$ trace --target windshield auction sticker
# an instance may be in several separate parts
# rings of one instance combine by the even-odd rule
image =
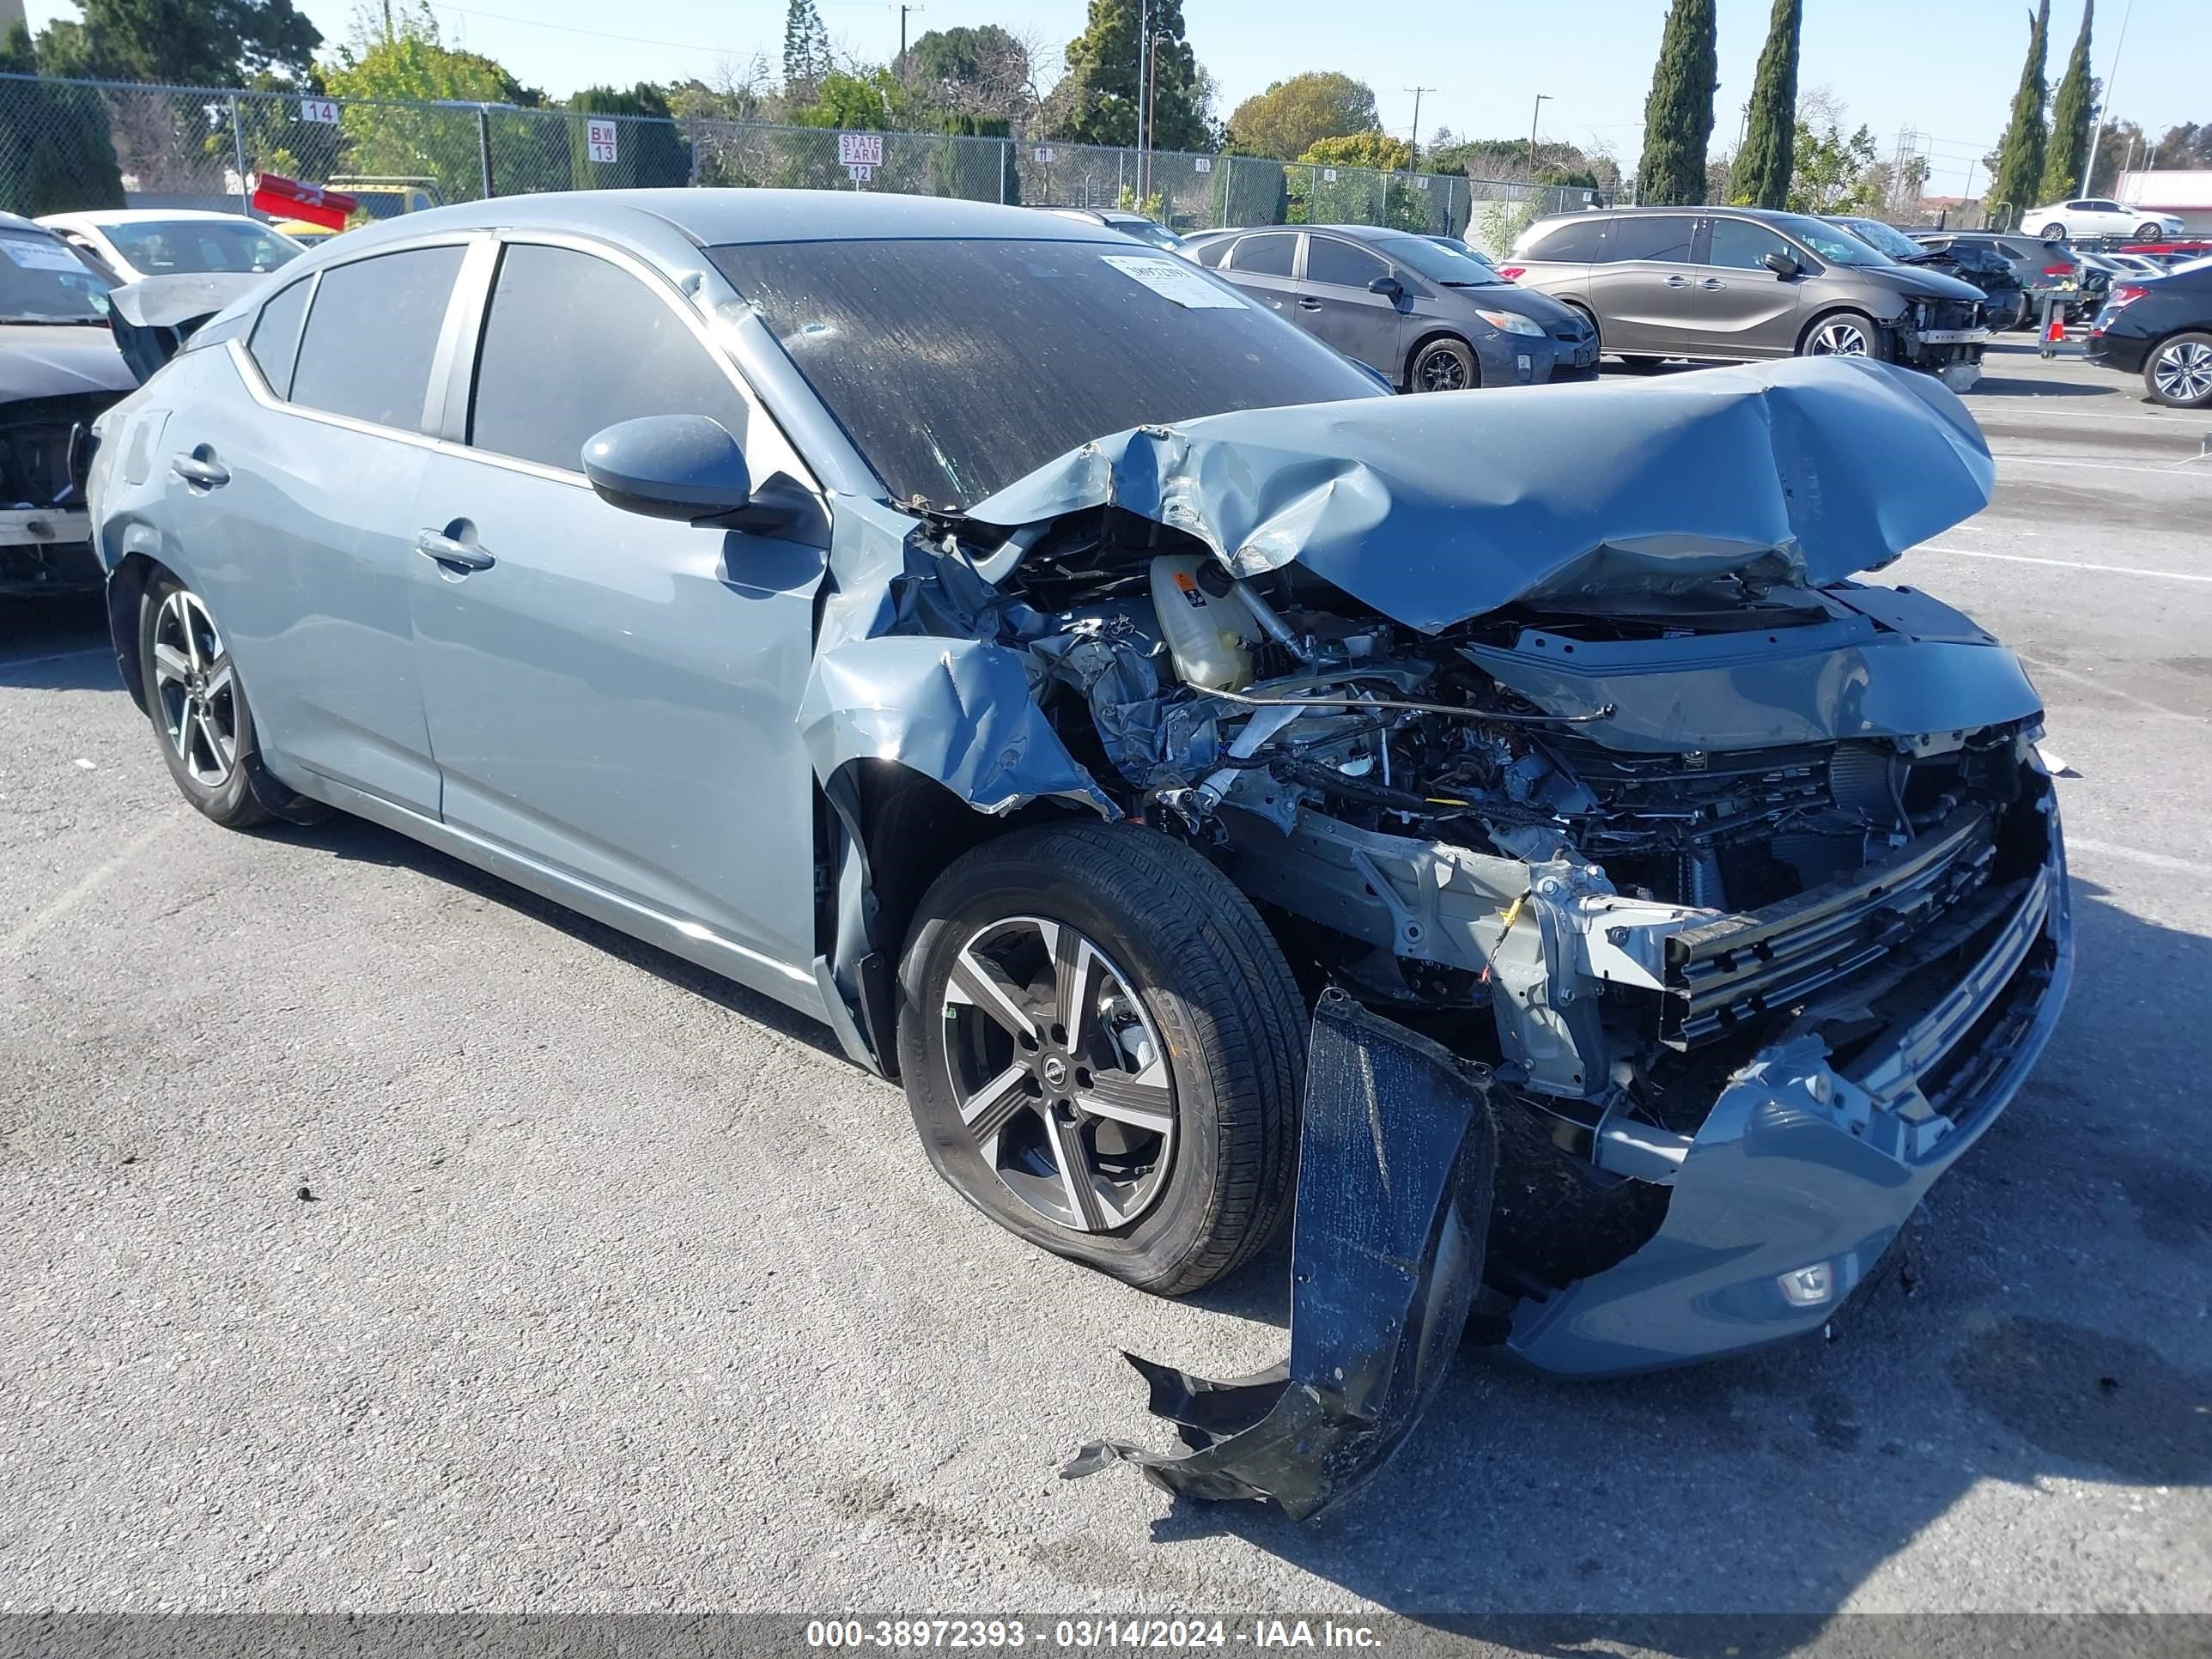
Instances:
[[[1157,293],[1186,308],[1242,308],[1246,303],[1239,295],[1211,282],[1181,259],[1154,256],[1115,254],[1102,256],[1103,262]]]
[[[58,244],[15,237],[0,238],[0,246],[17,266],[26,269],[78,272],[85,269],[72,253]]]

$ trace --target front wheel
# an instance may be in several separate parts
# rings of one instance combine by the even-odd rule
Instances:
[[[1881,332],[1870,316],[1845,310],[1822,319],[1808,331],[1800,344],[1800,356],[1863,356],[1881,360],[1885,357]]]
[[[1241,1266],[1267,1243],[1291,1200],[1308,1024],[1304,1006],[1281,951],[1244,896],[1186,843],[1142,828],[1066,823],[1017,831],[969,852],[946,869],[926,895],[901,963],[898,1038],[901,1073],[924,1147],[934,1167],[971,1204],[1021,1237],[1160,1294],[1193,1291]]]
[[[2063,224],[2054,222],[2045,226],[2040,234],[2041,240],[2049,242],[2065,242],[2068,239],[2068,229]]]
[[[1419,392],[1467,389],[1480,386],[1480,368],[1474,356],[1467,345],[1455,339],[1442,339],[1425,343],[1416,356],[1408,377],[1409,390]]]
[[[2166,234],[2163,226],[2148,222],[2137,226],[2135,234],[2136,240],[2140,242],[2158,242],[2164,239]]]
[[[2193,332],[2179,335],[2165,341],[2154,349],[2145,364],[2144,375],[2148,392],[2154,401],[2171,407],[2195,409],[2212,405],[2212,333]]]

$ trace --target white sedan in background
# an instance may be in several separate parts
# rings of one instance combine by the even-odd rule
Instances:
[[[2077,198],[2045,206],[2031,208],[2021,216],[2020,226],[2047,240],[2064,240],[2071,237],[2130,237],[2139,240],[2161,240],[2181,234],[2184,222],[2176,216],[2127,205],[2109,198]]]
[[[191,210],[140,209],[61,213],[40,216],[38,222],[114,274],[118,283],[132,283],[159,276],[271,271],[304,251],[303,246],[259,221],[241,214]]]

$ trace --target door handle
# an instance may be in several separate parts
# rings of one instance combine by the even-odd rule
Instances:
[[[1705,290],[1716,290],[1723,289],[1727,284],[1720,279],[1709,277],[1701,281],[1698,286]]]
[[[204,489],[212,489],[226,484],[230,479],[230,472],[219,463],[195,453],[188,453],[173,457],[171,465],[173,474],[191,485]]]
[[[415,542],[415,550],[442,565],[469,571],[481,570],[491,568],[495,562],[495,557],[480,548],[437,532],[426,529],[419,532]]]
[[[1686,287],[1689,280],[1680,275],[1674,275],[1664,278],[1665,285],[1678,289]]]
[[[1316,298],[1300,298],[1297,302],[1299,309],[1306,311],[1319,311],[1322,309],[1322,303]]]

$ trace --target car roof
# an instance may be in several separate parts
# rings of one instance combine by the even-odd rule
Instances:
[[[92,226],[182,221],[242,221],[258,225],[264,222],[247,215],[234,212],[200,210],[124,209],[73,211],[40,216],[38,222],[49,225],[62,224]]]
[[[436,207],[363,226],[328,245],[332,260],[438,231],[512,228],[566,231],[639,246],[663,240],[671,229],[697,247],[775,242],[896,240],[1111,240],[1119,248],[1124,239],[1103,237],[1098,226],[1022,207],[887,192],[709,187],[538,192]]]
[[[36,220],[0,210],[0,228],[35,232],[50,235],[52,232]]]

